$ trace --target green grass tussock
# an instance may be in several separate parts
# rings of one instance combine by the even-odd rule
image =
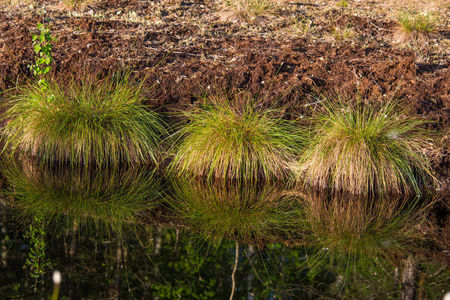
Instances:
[[[430,165],[424,151],[432,141],[423,125],[428,122],[424,119],[409,115],[392,102],[378,105],[366,104],[358,104],[354,109],[339,99],[336,103],[325,102],[323,111],[314,115],[312,119],[311,138],[306,149],[295,168],[297,179],[302,180],[303,184],[317,189],[324,188],[331,188],[335,191],[346,191],[357,194],[380,194],[384,193],[407,194],[413,192],[420,193],[421,183],[436,184],[437,180],[433,177]]]
[[[407,11],[403,11],[398,15],[397,20],[397,29],[394,35],[395,40],[400,43],[422,43],[428,40],[429,36],[437,32],[436,30],[438,22],[436,16],[428,13],[422,13]]]
[[[2,138],[9,153],[13,154],[18,153],[40,157],[46,160],[69,161],[76,163],[95,164],[126,162],[156,162],[158,154],[158,144],[166,131],[157,114],[142,105],[142,96],[141,85],[129,83],[129,75],[102,80],[88,80],[80,84],[73,82],[65,86],[54,81],[50,81],[47,88],[42,88],[36,84],[31,84],[21,89],[19,94],[11,100],[3,118],[7,120],[7,124],[2,130]]]
[[[241,107],[226,98],[215,97],[206,99],[210,102],[203,106],[194,108],[190,111],[182,113],[189,121],[172,137],[175,141],[175,154],[170,166],[170,171],[180,176],[203,176],[209,179],[215,178],[228,178],[252,180],[259,178],[263,179],[284,178],[287,174],[289,166],[298,152],[302,141],[303,135],[293,122],[277,118],[281,111],[260,109],[249,100]]]

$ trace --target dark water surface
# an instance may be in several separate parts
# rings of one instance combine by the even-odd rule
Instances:
[[[234,299],[442,299],[450,287],[450,270],[444,259],[448,253],[440,241],[439,221],[434,221],[440,200],[438,196],[374,199],[310,194],[284,184],[242,183],[222,183],[206,184],[200,181],[162,178],[144,168],[112,168],[96,169],[43,166],[32,161],[4,162],[0,214],[0,250],[2,258],[0,268],[0,299],[49,299],[53,288],[51,277],[54,269],[63,273],[59,299],[229,299],[234,289]]]

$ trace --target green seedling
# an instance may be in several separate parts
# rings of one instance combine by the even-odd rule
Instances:
[[[43,228],[43,220],[36,215],[34,218],[35,223],[30,225],[24,236],[25,238],[29,239],[30,243],[30,249],[27,258],[23,267],[25,269],[30,268],[30,276],[35,279],[35,293],[37,290],[37,285],[42,277],[45,273],[47,269],[52,269],[52,265],[50,260],[46,256],[46,247],[45,236],[46,234]]]
[[[32,72],[35,77],[39,77],[38,84],[43,88],[47,88],[48,84],[45,78],[41,78],[45,75],[50,72],[53,60],[52,53],[52,46],[51,42],[57,40],[56,38],[52,37],[50,33],[50,29],[46,27],[40,22],[36,28],[40,31],[40,35],[33,34],[32,37],[35,55],[35,63],[28,66]]]

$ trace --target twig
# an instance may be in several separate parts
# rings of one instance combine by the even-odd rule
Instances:
[[[237,268],[238,264],[239,252],[239,242],[237,241],[236,240],[235,258],[234,266],[233,271],[231,276],[232,282],[232,289],[231,294],[229,299],[232,300],[234,295],[236,283],[235,280],[235,275]]]
[[[391,32],[396,31],[394,30],[390,30],[380,27],[379,27],[370,21],[369,22],[369,23],[378,29]]]
[[[188,52],[173,51],[172,53],[177,54],[184,54],[194,56],[201,56],[201,54],[190,53]],[[155,48],[153,47],[143,46],[144,48],[160,52],[162,51],[166,51],[168,50]]]

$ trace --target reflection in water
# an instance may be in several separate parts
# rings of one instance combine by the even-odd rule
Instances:
[[[75,256],[79,245],[78,238],[83,233],[80,229],[87,229],[88,233],[100,239],[104,236],[110,240],[116,237],[118,242],[117,255],[118,267],[122,267],[120,263],[122,255],[126,255],[122,248],[122,236],[124,230],[136,230],[136,224],[140,222],[145,212],[159,205],[160,199],[160,186],[152,173],[140,168],[122,168],[90,169],[84,166],[73,166],[62,168],[58,165],[41,164],[31,160],[24,160],[19,162],[5,161],[3,173],[8,181],[4,193],[7,197],[5,201],[12,204],[15,216],[20,222],[21,226],[28,226],[22,236],[29,242],[25,244],[28,251],[23,268],[27,270],[27,274],[34,279],[34,294],[46,274],[52,267],[52,263],[47,254],[49,247],[46,241],[47,232],[64,236],[64,244],[65,252],[71,257]],[[73,269],[69,269],[68,273],[73,273]]]
[[[132,225],[141,219],[143,213],[158,206],[161,198],[160,185],[152,172],[140,167],[121,167],[100,169],[96,168],[92,169],[83,166],[79,167],[66,167],[52,166],[37,163],[31,160],[24,160],[20,163],[8,161],[3,170],[9,185],[6,192],[8,201],[12,203],[18,214],[24,220],[32,220],[34,215],[42,219],[64,222],[68,229],[82,225],[94,230],[112,229],[116,233],[121,231],[126,224]]]
[[[360,281],[367,288],[377,281],[373,278],[381,277],[392,284],[392,289],[397,284],[402,284],[404,293],[415,294],[414,284],[409,284],[417,279],[417,264],[411,264],[412,256],[417,251],[426,243],[434,239],[434,229],[427,218],[430,210],[438,200],[428,198],[401,198],[375,199],[345,195],[327,197],[310,194],[304,194],[298,198],[301,208],[301,228],[304,235],[298,242],[307,248],[307,263],[311,269],[312,273],[325,269],[339,275],[336,279],[334,284],[337,291],[348,293],[361,291],[361,285],[352,285],[349,281]],[[404,269],[403,275],[398,273],[400,268]],[[376,293],[377,289],[370,289],[370,293]],[[407,285],[410,290],[404,290]]]
[[[373,299],[400,298],[410,292],[405,274],[412,269],[418,271],[413,279],[414,291],[421,299],[441,299],[450,282],[450,272],[448,267],[418,254],[425,252],[435,236],[427,220],[430,200],[420,199],[391,199],[377,200],[341,198],[322,198],[260,183],[233,185],[204,185],[196,181],[174,181],[168,185],[172,195],[167,202],[177,215],[171,222],[181,221],[174,228],[146,226],[143,222],[149,209],[166,206],[160,200],[161,188],[156,178],[140,169],[106,169],[101,172],[90,172],[84,169],[55,169],[26,162],[21,164],[8,164],[5,173],[7,179],[5,199],[11,208],[0,208],[2,262],[0,266],[0,299],[15,298],[49,298],[52,286],[49,271],[42,275],[36,291],[34,279],[27,276],[31,271],[22,268],[32,245],[28,236],[24,235],[29,229],[29,216],[41,218],[42,239],[46,242],[45,254],[54,268],[62,272],[61,298],[81,299],[228,299],[234,289],[234,299]],[[80,231],[84,227],[92,230]],[[106,228],[108,235],[102,234]]]
[[[305,232],[304,242],[322,249],[327,249],[326,253],[334,253],[344,259],[359,263],[365,262],[365,258],[377,259],[382,257],[394,263],[399,256],[424,241],[424,233],[433,231],[427,219],[428,213],[436,199],[417,198],[405,198],[373,199],[361,197],[347,196],[320,197],[309,194],[297,198],[302,208],[301,212],[302,228]]]
[[[193,229],[208,238],[218,241],[223,238],[232,238],[240,242],[255,243],[262,243],[285,236],[293,227],[296,220],[297,212],[293,206],[294,202],[292,197],[286,196],[283,186],[257,182],[239,182],[219,181],[210,184],[197,180],[190,180],[174,179],[172,183],[174,194],[173,199],[169,200],[172,207],[179,217]]]

